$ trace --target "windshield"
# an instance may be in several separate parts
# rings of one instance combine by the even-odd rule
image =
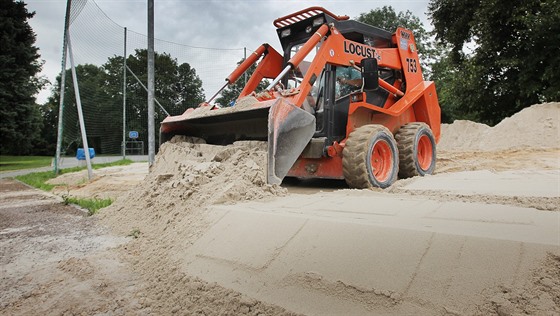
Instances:
[[[296,88],[300,85],[308,70],[317,53],[321,45],[320,41],[308,54],[298,66],[294,69],[290,71],[287,77],[288,79],[287,88]],[[293,45],[290,49],[288,59],[290,59],[301,49],[305,42]]]

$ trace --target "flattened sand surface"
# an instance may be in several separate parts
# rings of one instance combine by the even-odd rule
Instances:
[[[262,144],[238,143],[224,148],[180,139],[164,144],[146,178],[99,214],[99,219],[121,236],[137,230],[141,236],[126,245],[131,268],[146,284],[146,299],[141,303],[156,314],[185,313],[277,314],[300,313],[312,315],[341,314],[413,314],[434,315],[457,314],[560,314],[560,165],[559,102],[529,107],[494,127],[462,121],[443,126],[438,152],[438,166],[433,176],[400,180],[388,190],[350,190],[343,187],[333,192],[290,193],[291,188],[267,185],[265,179],[265,152]],[[68,191],[94,195],[100,188],[87,193],[88,185],[70,186]],[[109,192],[112,177],[103,177],[95,181]]]
[[[558,139],[559,104],[534,105],[495,127],[459,122],[444,126],[437,172],[434,176],[399,181],[392,189],[383,191],[345,190],[307,195],[288,194],[284,188],[264,184],[264,149],[238,144],[227,148],[177,141],[164,146],[143,188],[145,198],[137,198],[134,205],[115,206],[111,215],[105,212],[105,219],[110,223],[130,214],[140,214],[142,219],[134,222],[150,236],[158,236],[157,249],[147,248],[168,259],[172,266],[183,272],[292,311],[308,314],[427,314],[464,313],[471,314],[503,311],[532,312],[558,311],[559,280],[552,278],[554,286],[545,290],[533,277],[534,271],[546,271],[557,263],[560,232],[558,221],[560,156]],[[530,300],[519,300],[528,290],[532,291]],[[260,202],[238,203],[245,200],[260,200]]]

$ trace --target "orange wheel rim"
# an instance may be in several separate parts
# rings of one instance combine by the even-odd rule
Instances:
[[[433,156],[432,154],[433,150],[433,146],[430,138],[426,135],[421,135],[418,142],[417,151],[417,159],[419,166],[422,170],[428,170],[431,165],[433,160]]]
[[[390,146],[387,142],[383,141],[377,141],[373,146],[371,154],[371,164],[372,172],[374,176],[378,181],[383,182],[387,181],[391,174],[393,161],[392,160],[392,154]]]

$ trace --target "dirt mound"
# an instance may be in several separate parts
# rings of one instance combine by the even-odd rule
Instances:
[[[495,151],[519,148],[560,148],[560,102],[537,104],[524,109],[512,116],[505,119],[494,127],[469,121],[458,120],[451,124],[442,124],[441,138],[437,148],[444,151]]]
[[[502,286],[491,290],[486,293],[487,298],[487,303],[481,307],[482,314],[515,315],[557,315],[560,311],[560,256],[549,253],[540,266],[534,270],[530,278],[525,287],[513,288]]]
[[[457,120],[450,124],[441,124],[441,137],[438,146],[438,150],[473,150],[480,147],[480,140],[488,134],[491,129],[491,127],[487,125],[465,120]]]
[[[190,197],[201,204],[229,203],[237,201],[259,199],[280,195],[284,195],[288,192],[279,186],[266,184],[266,142],[238,142],[229,146],[219,146],[203,144],[201,140],[194,140],[183,137],[175,137],[171,142],[163,144],[156,160],[150,171],[152,177],[148,177],[148,186],[156,189],[156,194],[161,195],[160,199],[165,199],[165,195],[178,190],[184,198]]]
[[[178,235],[188,230],[191,237],[197,234],[197,215],[209,204],[226,204],[246,200],[264,199],[287,194],[287,190],[277,185],[266,184],[266,174],[264,165],[266,161],[266,144],[262,142],[238,142],[229,146],[208,145],[199,139],[175,136],[172,140],[162,145],[154,163],[145,179],[124,197],[103,212],[102,216],[107,223],[124,233],[139,229],[144,234],[153,233],[155,237],[172,227]],[[171,243],[177,240],[175,236],[165,241]]]
[[[201,140],[176,136],[169,142],[162,145],[154,163],[145,179],[133,190],[100,213],[100,219],[120,233],[136,238],[123,249],[133,264],[133,268],[148,284],[146,296],[140,303],[146,308],[150,308],[156,314],[221,314],[225,313],[278,315],[288,313],[282,308],[245,298],[240,294],[186,275],[180,270],[181,262],[175,256],[198,239],[210,223],[205,215],[207,205],[232,203],[236,201],[263,199],[286,195],[287,190],[277,185],[266,184],[266,144],[262,142],[239,142],[229,146],[216,146],[206,144]]]

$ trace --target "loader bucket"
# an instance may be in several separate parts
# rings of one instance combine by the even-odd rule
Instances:
[[[181,115],[167,117],[162,123],[160,129],[160,144],[169,140],[175,135],[182,135],[198,137],[203,139],[210,144],[227,145],[239,140],[268,140],[268,155],[267,182],[271,184],[280,184],[315,132],[315,116],[281,98],[260,102],[256,99],[252,100],[245,98],[241,105],[228,108],[214,109],[210,106],[203,106],[194,110],[190,109]]]
[[[273,104],[273,100],[264,102],[258,102],[255,98],[253,103],[240,106],[216,109],[211,106],[202,106],[194,110],[190,109],[181,115],[167,117],[162,123],[160,129],[160,144],[171,139],[175,135],[182,135],[198,137],[204,139],[208,144],[227,145],[239,140],[267,140],[267,124],[269,108]]]
[[[268,149],[267,182],[270,184],[280,184],[288,172],[311,139],[316,129],[314,116],[308,112],[282,99],[278,99],[270,109],[268,117]]]

